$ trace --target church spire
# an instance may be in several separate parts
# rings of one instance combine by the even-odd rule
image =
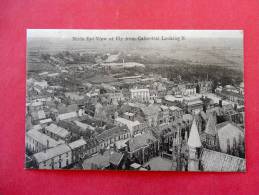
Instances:
[[[196,150],[202,146],[196,122],[196,121],[194,118],[190,132],[189,138],[188,141],[189,150],[188,165],[188,171],[199,171],[199,159],[198,150]]]
[[[198,148],[202,146],[200,138],[198,131],[198,126],[197,128],[196,120],[194,119],[192,124],[189,137],[188,142],[188,146],[192,148]]]

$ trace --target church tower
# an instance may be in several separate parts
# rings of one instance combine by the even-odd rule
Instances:
[[[213,150],[217,150],[218,148],[217,130],[216,129],[217,120],[216,116],[216,112],[211,112],[209,116],[204,133],[202,135],[202,142],[203,146],[209,149]]]
[[[188,171],[199,171],[199,156],[198,151],[201,147],[202,146],[200,138],[198,131],[198,127],[197,126],[196,121],[194,118],[190,132],[190,134],[188,140],[189,155],[188,162]]]

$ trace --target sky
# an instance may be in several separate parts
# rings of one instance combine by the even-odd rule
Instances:
[[[27,29],[27,38],[60,38],[83,37],[92,37],[99,36],[107,38],[117,36],[128,36],[132,37],[145,36],[184,36],[187,38],[243,38],[243,30],[91,30],[71,29]]]

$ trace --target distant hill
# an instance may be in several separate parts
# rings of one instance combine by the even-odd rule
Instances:
[[[192,64],[215,65],[224,66],[243,70],[243,41],[239,38],[197,38],[187,39],[183,41],[143,41],[73,41],[72,39],[52,38],[32,38],[28,40],[27,47],[29,51],[36,51],[54,54],[62,51],[79,52],[79,53],[100,54],[110,53],[112,54],[121,53],[121,55],[110,55],[115,58],[110,60],[120,62],[124,59],[127,61],[132,61],[145,64],[145,65],[152,64],[166,64],[166,65],[181,61]]]

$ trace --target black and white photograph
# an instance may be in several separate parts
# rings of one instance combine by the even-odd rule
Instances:
[[[27,68],[26,91],[25,168],[30,169],[102,170],[143,171],[246,172],[245,129],[243,43],[244,34],[242,30],[92,30],[70,29],[27,29]]]

